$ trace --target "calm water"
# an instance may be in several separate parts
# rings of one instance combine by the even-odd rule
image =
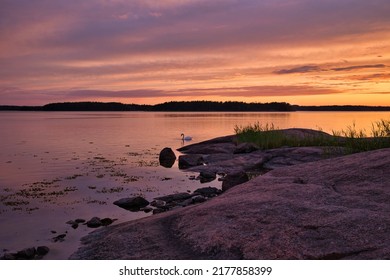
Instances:
[[[65,221],[78,218],[90,219],[95,216],[102,218],[108,217],[118,219],[116,223],[143,217],[151,214],[129,212],[111,204],[117,199],[137,194],[141,194],[150,200],[158,196],[175,192],[192,191],[199,187],[210,186],[220,187],[217,181],[201,185],[198,181],[190,180],[192,173],[179,171],[176,165],[169,169],[158,166],[158,154],[163,147],[170,147],[176,149],[183,145],[179,134],[184,133],[193,137],[193,143],[224,135],[233,134],[235,125],[247,125],[258,121],[262,123],[271,123],[280,128],[298,127],[318,129],[328,132],[343,129],[355,122],[357,127],[370,130],[371,123],[380,119],[390,119],[390,112],[304,112],[282,113],[176,113],[108,112],[0,112],[0,224],[0,255],[2,250],[17,250],[32,246],[45,245],[51,248],[48,259],[65,259],[79,246],[79,239],[91,231],[85,225],[73,230]],[[63,233],[67,234],[64,242],[53,242],[52,238]]]

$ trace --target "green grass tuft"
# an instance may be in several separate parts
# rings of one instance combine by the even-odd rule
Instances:
[[[269,149],[282,147],[286,146],[291,147],[314,146],[333,146],[344,147],[348,153],[352,153],[372,150],[390,147],[390,120],[382,120],[372,123],[371,130],[368,135],[365,130],[357,129],[355,123],[340,131],[332,131],[332,135],[319,133],[302,137],[295,136],[287,134],[272,124],[268,124],[263,125],[258,122],[247,126],[235,126],[234,130],[237,136],[238,142],[248,142],[253,143],[262,149]]]

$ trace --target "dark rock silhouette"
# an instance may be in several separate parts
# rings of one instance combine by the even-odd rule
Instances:
[[[150,204],[149,203],[147,200],[140,196],[136,196],[136,197],[123,198],[118,200],[113,203],[114,204],[118,206],[127,210],[134,211],[139,211],[141,207],[142,208],[145,207]]]
[[[32,247],[26,248],[15,253],[8,252],[3,255],[0,259],[1,260],[26,260],[41,259],[51,250],[46,246],[40,246],[36,247]]]
[[[178,160],[179,162],[179,168],[182,169],[186,169],[195,166],[202,165],[204,162],[202,155],[194,154],[191,154],[187,155],[181,155]]]
[[[166,148],[162,149],[159,155],[159,161],[160,165],[167,168],[171,168],[174,164],[176,159],[176,155],[175,154],[171,148],[165,147]]]
[[[101,219],[97,217],[94,217],[92,218],[86,223],[87,227],[93,228],[97,228],[103,225]]]

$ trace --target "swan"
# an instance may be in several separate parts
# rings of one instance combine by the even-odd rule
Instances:
[[[181,135],[182,139],[182,141],[191,141],[192,139],[192,137],[190,136],[186,136],[182,133]]]

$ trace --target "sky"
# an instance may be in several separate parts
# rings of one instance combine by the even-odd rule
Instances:
[[[390,106],[390,0],[154,0],[0,0],[0,105],[41,105],[53,102],[84,101],[93,101],[153,104],[169,101],[211,100],[218,101],[270,102],[286,102],[299,105],[375,105]]]

